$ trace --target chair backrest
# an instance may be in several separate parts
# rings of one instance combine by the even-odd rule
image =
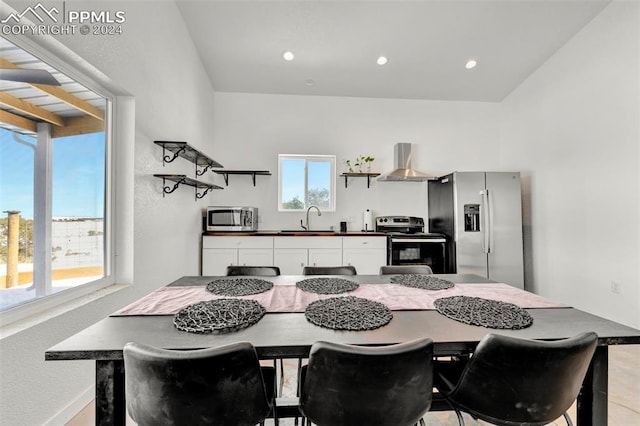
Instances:
[[[573,403],[577,397],[597,344],[597,334],[591,332],[580,334],[571,338],[557,341],[543,341],[522,339],[494,334],[489,334],[480,342],[455,387],[448,397],[469,413],[482,419],[497,424],[546,424],[563,415]]]
[[[244,266],[232,265],[227,267],[226,276],[276,276],[280,275],[280,268],[276,266]]]
[[[433,371],[433,343],[431,339],[424,338],[395,345],[376,347],[366,347],[324,342],[316,342],[312,346],[304,381],[301,385],[300,410],[310,421],[320,426],[359,425],[397,426],[414,425],[430,408],[432,397]]]
[[[303,275],[357,275],[356,268],[353,266],[349,265],[347,266],[307,266],[303,267]]]
[[[426,265],[384,265],[380,267],[380,275],[401,274],[432,274],[433,272],[430,266]]]
[[[127,409],[131,418],[139,425],[185,425],[208,424],[236,426],[241,425],[253,425],[265,419],[271,408],[254,346],[247,342],[241,342],[222,347],[188,351],[166,350],[135,343],[128,343],[124,346],[125,390]]]

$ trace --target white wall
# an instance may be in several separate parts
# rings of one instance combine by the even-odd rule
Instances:
[[[226,168],[270,170],[273,176],[258,176],[255,189],[249,176],[230,176],[228,188],[214,193],[213,202],[217,205],[254,205],[260,209],[260,229],[296,229],[304,214],[289,212],[277,212],[278,154],[331,154],[337,156],[338,174],[346,171],[343,161],[363,154],[375,157],[372,171],[389,172],[393,167],[394,145],[399,142],[413,143],[413,168],[436,177],[454,170],[498,169],[500,161],[496,155],[499,140],[498,105],[494,103],[426,101],[227,93],[216,93],[214,130],[209,149]],[[324,212],[321,217],[312,216],[312,226],[326,229],[333,225],[337,230],[342,219],[349,222],[349,230],[361,230],[363,210],[369,208],[375,215],[413,215],[426,217],[426,182],[373,182],[368,190],[365,178],[350,178],[346,189],[343,177],[337,179],[337,205],[335,214]],[[224,186],[223,178],[219,175],[215,181]]]
[[[161,158],[162,150],[152,143],[155,139],[188,141],[203,151],[210,134],[210,121],[214,114],[213,91],[174,2],[75,2],[66,5],[81,10],[126,10],[126,20],[123,36],[82,36],[56,37],[62,42],[136,97],[135,157],[135,205],[134,240],[135,254],[134,285],[130,288],[54,318],[47,322],[0,341],[0,425],[17,425],[62,424],[66,414],[58,415],[69,404],[88,402],[94,382],[94,363],[90,361],[58,362],[44,361],[45,350],[139,297],[184,275],[197,275],[199,271],[199,244],[201,228],[201,208],[211,203],[206,200],[195,201],[192,188],[182,188],[163,199],[160,180],[150,176],[154,173],[184,173],[193,177],[193,165],[180,158],[163,169]],[[10,6],[20,11],[34,2],[9,1]],[[82,406],[73,406],[68,412],[77,412]]]
[[[529,289],[596,314],[635,326],[640,325],[640,247],[640,173],[640,31],[640,4],[636,2],[613,2],[502,103],[503,119],[500,151],[503,164],[522,171],[525,183],[525,233],[528,258],[526,281]],[[611,293],[611,281],[622,284],[622,294]]]

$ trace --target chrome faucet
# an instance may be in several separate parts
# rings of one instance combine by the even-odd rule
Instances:
[[[311,209],[314,208],[317,210],[318,216],[321,216],[321,212],[319,208],[317,206],[313,205],[312,205],[307,209],[306,216],[306,225],[304,224],[302,219],[300,220],[301,224],[301,227],[305,230],[310,231],[309,214]]]

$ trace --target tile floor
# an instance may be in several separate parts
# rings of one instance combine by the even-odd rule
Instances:
[[[609,352],[609,403],[608,422],[610,426],[640,426],[640,344],[631,346],[611,346]],[[454,412],[435,412],[426,414],[425,419],[426,425],[441,426],[458,424]],[[94,406],[92,402],[65,425],[68,426],[88,426],[94,424]],[[289,374],[285,374],[286,381],[284,395],[293,395],[293,379]],[[468,426],[488,424],[481,421],[475,421],[465,414],[465,421]],[[288,361],[285,365],[285,371],[295,373],[296,365],[295,361]],[[293,419],[284,419],[280,422],[280,426],[290,426],[294,424]],[[551,425],[565,425],[564,419],[559,419]],[[575,407],[568,412],[575,423]],[[132,420],[128,419],[127,426],[136,425]],[[274,425],[272,421],[267,421],[268,426]]]

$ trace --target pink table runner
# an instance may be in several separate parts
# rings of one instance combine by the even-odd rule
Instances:
[[[347,294],[380,302],[392,310],[434,310],[434,300],[442,297],[457,296],[477,297],[511,303],[523,308],[551,308],[567,306],[526,291],[501,283],[485,283],[481,284],[457,284],[451,289],[434,291],[412,288],[396,284],[362,284],[355,290]],[[181,309],[199,301],[218,299],[225,296],[217,296],[207,291],[205,286],[177,286],[160,288],[117,312],[112,316],[139,315],[173,315]],[[268,312],[303,312],[308,304],[316,300],[330,298],[338,295],[320,295],[299,290],[295,285],[275,285],[272,289],[264,293],[239,297],[256,300],[264,306]]]

